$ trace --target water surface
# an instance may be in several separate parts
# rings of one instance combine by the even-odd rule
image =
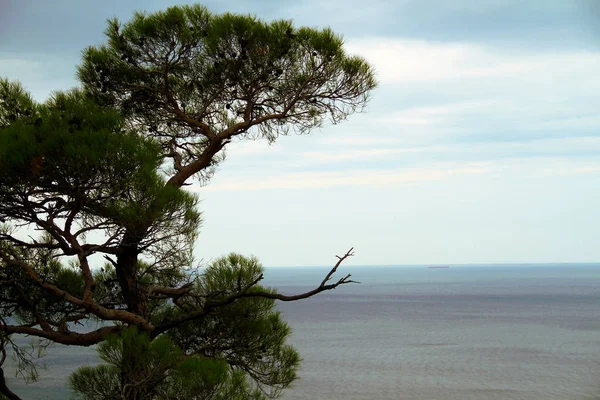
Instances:
[[[600,393],[600,265],[567,265],[456,266],[446,269],[429,269],[424,266],[400,267],[342,267],[341,273],[351,273],[361,284],[347,285],[307,300],[277,305],[295,330],[291,342],[304,358],[298,382],[283,396],[284,400],[426,399],[435,400],[505,399],[510,400],[584,400]],[[64,378],[82,363],[91,363],[96,359],[90,349],[60,347],[51,348],[46,361],[49,367],[38,383],[25,387],[11,378],[12,387],[26,399],[68,399]],[[309,289],[319,283],[328,270],[320,267],[268,268],[265,283],[291,294]]]

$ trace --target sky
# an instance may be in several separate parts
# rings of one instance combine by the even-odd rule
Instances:
[[[330,27],[345,38],[346,52],[363,56],[374,66],[379,84],[366,110],[337,125],[328,125],[307,135],[281,137],[273,146],[262,140],[230,144],[226,159],[207,187],[189,187],[200,196],[204,221],[194,255],[203,262],[232,251],[255,255],[267,266],[330,265],[352,246],[356,252],[347,265],[409,264],[600,262],[600,0],[371,0],[365,3],[352,0],[234,0],[203,2],[213,12],[252,13],[266,20],[292,19],[297,26]],[[75,70],[82,48],[103,43],[106,19],[115,16],[125,22],[135,10],[156,11],[181,2],[128,0],[0,0],[0,75],[19,81],[41,102],[53,91],[76,87]]]

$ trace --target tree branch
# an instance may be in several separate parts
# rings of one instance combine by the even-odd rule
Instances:
[[[41,288],[54,295],[59,297],[72,304],[105,320],[112,320],[121,321],[130,324],[139,326],[143,330],[151,331],[153,327],[145,318],[134,313],[122,310],[113,310],[107,309],[92,301],[86,301],[78,298],[54,285],[43,281],[38,277],[33,268],[23,261],[19,259],[13,254],[11,256],[5,251],[0,249],[0,258],[9,265],[12,264],[22,269],[28,276],[32,280]]]
[[[210,313],[215,309],[232,303],[239,299],[244,298],[258,297],[271,299],[288,302],[309,298],[321,292],[334,289],[341,285],[351,283],[360,283],[350,279],[351,275],[350,273],[336,282],[328,285],[327,283],[345,259],[354,255],[352,248],[342,256],[336,256],[338,260],[334,267],[328,273],[319,286],[312,290],[307,292],[295,295],[288,295],[259,291],[248,291],[264,278],[262,274],[257,278],[239,291],[220,300],[214,301],[207,301],[202,309],[182,315],[176,317],[155,327],[150,336],[155,337],[186,322],[202,318]],[[182,289],[173,289],[174,292]]]
[[[33,249],[45,249],[54,250],[62,248],[60,245],[51,243],[37,242],[32,243],[23,241],[14,237],[10,235],[4,234],[0,234],[0,240],[5,240],[17,246],[22,247]]]
[[[148,291],[149,296],[157,295],[162,295],[167,298],[179,297],[190,293],[193,288],[189,285],[185,285],[179,288],[174,288],[159,286],[149,286]]]
[[[50,331],[45,331],[37,328],[26,326],[18,326],[8,325],[0,328],[6,335],[17,334],[22,334],[35,336],[51,340],[57,343],[87,347],[98,343],[105,339],[107,335],[119,332],[122,328],[121,326],[106,326],[90,332],[84,333],[80,333],[69,331],[64,332]]]

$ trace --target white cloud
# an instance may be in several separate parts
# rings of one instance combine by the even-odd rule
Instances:
[[[300,155],[304,157],[307,163],[312,163],[316,162],[323,163],[356,160],[367,159],[371,160],[386,157],[398,155],[404,153],[421,152],[425,150],[421,148],[411,148],[400,147],[396,148],[372,148],[361,150],[344,149],[340,151],[319,151],[305,152]]]
[[[270,177],[256,177],[215,179],[210,185],[202,189],[192,186],[188,188],[192,191],[229,191],[275,189],[292,189],[325,188],[341,186],[384,186],[398,184],[409,184],[426,181],[438,180],[461,174],[474,174],[487,172],[488,168],[480,163],[465,163],[456,165],[442,166],[434,166],[427,168],[420,168],[385,170],[360,170],[338,171],[324,171],[280,174]]]
[[[465,144],[404,149],[408,151],[421,152],[424,161],[419,163],[408,163],[409,167],[396,166],[374,169],[347,169],[354,164],[352,159],[339,160],[350,162],[337,167],[309,172],[277,171],[221,171],[208,186],[201,188],[190,185],[189,190],[197,192],[254,191],[270,189],[298,190],[300,194],[303,189],[322,189],[338,187],[379,187],[402,186],[449,179],[455,176],[468,175],[481,175],[490,178],[512,174],[525,178],[557,177],[576,175],[600,175],[600,157],[578,158],[563,154],[586,150],[600,154],[600,138],[566,138],[564,139],[547,139],[529,142]],[[361,159],[374,151],[367,150],[351,153],[348,157],[352,156]],[[465,161],[471,152],[483,155],[471,161]],[[334,159],[328,159],[324,152],[320,157],[325,161],[338,161]],[[304,167],[311,167],[309,161]],[[437,157],[441,161],[434,161]]]
[[[390,84],[443,81],[471,78],[530,77],[539,84],[554,83],[551,79],[583,72],[593,73],[600,63],[600,53],[586,52],[542,53],[522,53],[467,43],[438,43],[425,41],[384,38],[369,38],[349,41],[347,45],[349,53],[361,55],[374,65],[381,83]],[[600,76],[593,80],[593,85],[600,85]]]
[[[282,138],[272,147],[263,141],[236,143],[231,146],[229,165],[234,168],[263,167],[267,170],[314,168],[325,165],[330,169],[336,164],[344,170],[352,160],[376,166],[382,161],[391,162],[396,158],[404,166],[420,166],[442,155],[456,159],[468,160],[477,157],[504,158],[527,153],[532,157],[591,151],[599,147],[596,138],[600,124],[600,113],[597,108],[600,90],[600,78],[596,65],[600,65],[600,52],[526,53],[479,45],[456,43],[437,43],[384,38],[373,38],[348,42],[349,52],[363,54],[378,69],[381,85],[371,103],[372,112],[355,116],[339,126],[323,128],[324,135],[316,133],[309,138]]]
[[[376,137],[364,135],[358,136],[356,134],[352,136],[348,135],[336,136],[326,136],[322,141],[323,144],[334,146],[338,146],[342,145],[347,146],[362,146],[369,145],[367,146],[380,145],[399,145],[403,143],[403,139],[400,137]]]
[[[425,126],[426,125],[437,125],[446,124],[449,122],[455,122],[457,118],[466,116],[479,117],[491,114],[504,107],[505,108],[511,104],[509,102],[496,100],[481,100],[479,101],[467,101],[457,102],[436,106],[414,107],[394,112],[388,116],[383,118],[383,122],[388,124]]]
[[[276,154],[281,150],[281,146],[276,143],[271,145],[265,140],[258,139],[256,140],[246,140],[235,141],[229,145],[228,145],[226,150],[228,155],[232,154],[236,156],[245,157],[254,157],[268,153],[271,154]]]

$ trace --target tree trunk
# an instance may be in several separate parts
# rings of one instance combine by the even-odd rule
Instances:
[[[127,304],[129,311],[134,313],[143,317],[147,317],[147,303],[137,275],[137,259],[138,253],[137,246],[126,246],[117,257],[116,272],[125,302]]]
[[[121,251],[118,255],[115,268],[124,299],[129,311],[145,318],[148,318],[148,303],[143,288],[138,279],[138,245],[139,241],[136,236],[129,232],[125,234],[121,243]],[[150,350],[141,348],[141,344],[135,342],[132,343],[127,340],[123,340],[121,375],[121,391],[123,400],[144,400],[148,399],[147,388],[143,381],[143,372],[145,365],[142,365],[139,355]],[[143,328],[139,325],[140,333]]]

